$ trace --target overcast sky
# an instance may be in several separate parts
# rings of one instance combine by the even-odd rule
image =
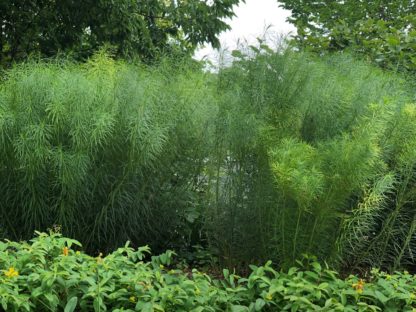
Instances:
[[[251,43],[256,42],[256,38],[262,35],[266,26],[272,26],[269,32],[272,34],[287,34],[295,31],[295,28],[290,24],[286,22],[286,19],[291,13],[279,7],[276,0],[246,0],[245,4],[241,3],[234,11],[236,15],[232,20],[227,22],[231,27],[230,31],[225,32],[220,35],[220,40],[222,47],[231,50],[235,48],[238,40],[246,40]],[[214,51],[210,45],[196,51],[195,58],[200,59],[207,55],[209,57],[215,57]]]

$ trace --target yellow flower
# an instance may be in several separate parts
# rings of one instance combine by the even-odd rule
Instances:
[[[63,250],[63,254],[64,256],[68,256],[69,252],[69,248],[68,247],[64,247]]]
[[[9,278],[16,277],[20,274],[18,273],[17,269],[16,271],[14,267],[10,267],[9,270],[4,272],[5,276]]]
[[[160,269],[164,269],[164,265],[160,264],[159,268],[160,266]]]
[[[270,293],[268,293],[265,298],[268,300],[272,300],[272,294]]]
[[[131,296],[129,299],[130,302],[135,303],[136,301],[136,300],[135,296]]]
[[[365,283],[361,278],[357,283],[352,284],[352,286],[356,291],[359,295],[360,294],[363,292]]]

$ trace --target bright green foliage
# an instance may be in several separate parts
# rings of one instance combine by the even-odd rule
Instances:
[[[222,19],[233,16],[233,6],[238,4],[239,0],[215,0],[210,2],[198,0],[181,0],[177,1],[155,0],[120,0],[116,1],[104,0],[62,1],[28,0],[12,0],[0,2],[0,65],[24,59],[30,54],[38,54],[43,57],[55,56],[59,53],[71,53],[78,58],[90,56],[102,46],[106,44],[114,46],[118,55],[125,57],[132,57],[137,56],[143,59],[153,59],[162,53],[181,51],[191,55],[198,43],[211,43],[215,46],[219,45],[218,34],[230,27]]]
[[[361,268],[379,266],[393,269],[414,263],[415,215],[412,203],[414,199],[414,151],[415,137],[413,116],[414,108],[408,86],[401,80],[358,62],[347,56],[337,56],[318,59],[311,55],[285,52],[272,53],[265,47],[262,53],[252,48],[253,59],[242,53],[234,65],[220,73],[220,88],[227,96],[226,103],[232,113],[226,123],[228,129],[222,132],[233,134],[230,138],[224,137],[222,163],[218,164],[219,193],[216,198],[215,212],[217,224],[214,243],[228,260],[235,258],[250,262],[255,260],[254,255],[261,259],[275,258],[284,266],[290,266],[304,252],[312,253],[332,263]]]
[[[2,236],[15,239],[28,239],[34,231],[60,226],[64,234],[80,240],[89,251],[114,249],[128,239],[136,246],[148,244],[156,251],[168,248],[185,249],[197,244],[210,247],[223,265],[231,268],[239,264],[257,263],[271,259],[286,269],[305,253],[313,254],[335,266],[366,270],[373,266],[392,270],[414,265],[416,225],[414,207],[415,191],[416,112],[411,86],[400,78],[354,60],[348,56],[332,56],[323,58],[281,50],[275,53],[264,46],[252,50],[252,59],[242,52],[232,67],[221,69],[217,75],[204,73],[187,61],[164,60],[157,66],[127,65],[98,54],[85,65],[57,64],[25,64],[5,73],[0,92],[0,226]]]
[[[263,266],[251,266],[251,274],[246,278],[242,278],[224,269],[222,280],[216,280],[194,269],[190,275],[175,268],[172,264],[173,253],[169,251],[158,256],[153,256],[148,261],[149,247],[141,247],[136,250],[126,245],[105,256],[100,255],[93,257],[76,250],[80,248],[80,244],[74,240],[62,237],[54,233],[49,234],[39,233],[37,237],[28,243],[0,242],[0,306],[6,311],[132,311],[291,311],[410,311],[416,304],[414,292],[416,278],[406,272],[390,275],[374,270],[367,281],[360,280],[355,276],[349,276],[346,280],[338,278],[337,273],[321,266],[314,258],[306,257],[287,271],[278,272],[273,269],[270,261]]]
[[[414,29],[416,20],[415,12],[416,8],[416,3],[411,0],[387,1],[371,1],[349,0],[344,1],[334,0],[314,1],[278,0],[282,7],[291,11],[292,15],[288,20],[297,27],[297,34],[295,40],[297,46],[316,52],[320,54],[333,51],[349,50],[360,55],[384,68],[405,71],[414,71],[416,67],[416,60],[414,53],[416,46],[416,33]]]
[[[200,141],[210,133],[207,121],[216,114],[215,99],[208,85],[210,78],[185,63],[179,63],[176,69],[167,61],[158,67],[129,66],[117,63],[104,56],[98,55],[84,65],[22,65],[7,73],[6,81],[0,86],[0,228],[7,233],[6,237],[18,239],[30,237],[34,230],[61,226],[64,232],[82,241],[87,248],[112,249],[129,239],[140,244],[151,244],[153,248],[166,247],[177,239],[186,240],[187,217],[199,207],[197,188],[201,162],[206,153]]]

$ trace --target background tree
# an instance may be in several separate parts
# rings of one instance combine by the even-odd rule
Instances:
[[[114,46],[118,56],[131,57],[138,56],[144,59],[152,59],[162,52],[177,50],[191,54],[199,43],[210,43],[215,47],[219,45],[218,34],[230,28],[222,19],[234,16],[233,6],[239,3],[239,0],[215,0],[211,1],[199,0],[122,0],[118,1],[102,0],[87,0],[83,1],[63,0],[12,0],[0,2],[0,62],[4,64],[16,60],[24,59],[31,54],[37,54],[48,57],[61,52],[73,52],[76,57],[88,57],[101,46],[107,44]]]
[[[291,11],[293,15],[287,20],[297,27],[297,34],[294,40],[299,47],[321,53],[332,51],[341,51],[347,49],[360,54],[384,68],[399,70],[412,71],[416,69],[416,59],[414,55],[416,47],[416,32],[414,28],[416,20],[416,2],[411,0],[386,1],[382,0],[363,1],[359,0],[326,0],[316,1],[294,0],[280,0],[280,6]]]

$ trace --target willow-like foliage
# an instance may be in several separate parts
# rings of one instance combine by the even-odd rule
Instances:
[[[231,67],[219,69],[218,74],[204,73],[192,61],[164,60],[151,67],[116,62],[99,53],[85,65],[32,63],[24,64],[4,73],[0,88],[0,236],[15,239],[32,237],[33,231],[60,225],[65,235],[77,238],[90,250],[112,249],[130,239],[135,244],[150,244],[154,249],[187,248],[194,244],[209,246],[228,267],[272,259],[284,267],[290,266],[306,252],[335,265],[358,269],[376,266],[393,270],[414,265],[416,249],[416,215],[414,207],[416,192],[416,111],[409,82],[346,56],[330,56],[323,58],[282,50],[273,52],[265,46],[252,49],[251,56],[240,53]]]
[[[233,253],[224,252],[225,260],[237,255],[244,261],[274,259],[284,266],[290,266],[304,253],[314,254],[327,261],[344,266],[365,268],[375,266],[393,269],[412,264],[415,244],[414,183],[414,111],[410,86],[400,77],[386,73],[346,56],[334,56],[318,58],[286,51],[272,52],[268,49],[252,48],[247,54],[235,53],[238,58],[231,68],[225,68],[220,72],[219,85],[220,91],[232,94],[233,101],[226,101],[225,106],[235,106],[241,116],[226,120],[227,133],[234,133],[232,138],[222,138],[222,162],[217,162],[217,180],[221,182],[216,195],[218,221],[226,230],[219,232],[216,243],[234,247]],[[246,126],[240,126],[243,119]]]
[[[216,113],[215,99],[209,87],[209,78],[187,64],[173,64],[168,60],[153,68],[117,63],[100,53],[84,65],[31,63],[19,66],[9,72],[0,87],[0,225],[9,238],[19,239],[31,237],[34,230],[44,230],[58,225],[65,234],[78,238],[91,250],[108,250],[130,240],[137,244],[150,244],[156,248],[166,248],[174,241],[183,239],[183,233],[178,233],[189,209],[196,209],[195,179],[199,174],[204,146],[201,141],[209,132],[209,118]]]

